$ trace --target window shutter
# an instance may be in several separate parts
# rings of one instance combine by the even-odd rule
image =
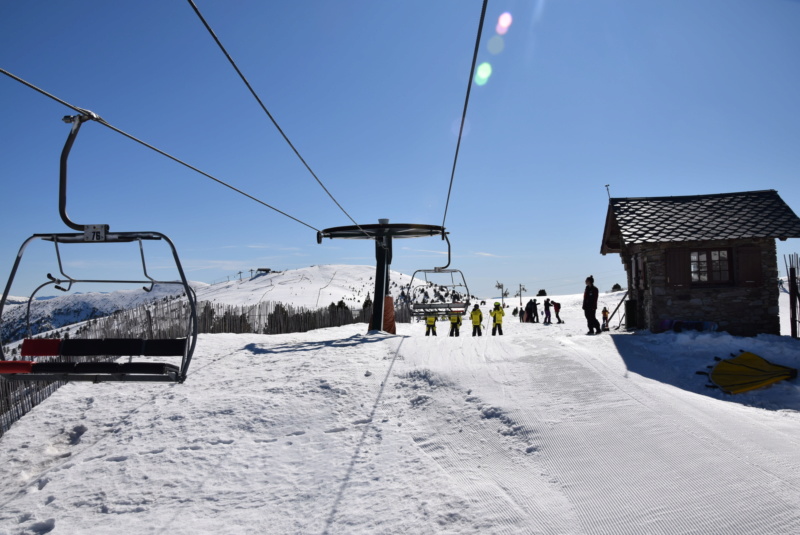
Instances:
[[[690,263],[689,250],[684,248],[666,249],[666,282],[667,286],[677,288],[689,288],[691,280]]]
[[[738,268],[737,284],[744,286],[757,286],[761,285],[763,281],[763,277],[761,261],[761,251],[759,247],[755,246],[746,246],[737,248]]]

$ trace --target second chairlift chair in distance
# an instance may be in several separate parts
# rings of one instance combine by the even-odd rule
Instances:
[[[470,293],[463,274],[459,269],[449,268],[451,261],[451,248],[447,233],[443,229],[442,238],[447,241],[448,249],[448,263],[444,266],[431,269],[420,269],[414,272],[408,287],[407,297],[410,308],[411,315],[415,317],[424,317],[430,314],[443,315],[448,316],[454,314],[462,315],[466,313],[470,304]],[[442,296],[438,301],[430,297],[423,302],[418,299],[427,291],[444,288],[446,296]]]

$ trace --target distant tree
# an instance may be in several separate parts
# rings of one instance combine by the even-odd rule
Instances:
[[[537,296],[547,296],[547,291],[546,293],[545,289],[540,289],[537,294]]]
[[[289,315],[287,309],[280,303],[275,305],[273,312],[269,313],[267,319],[267,324],[265,327],[265,331],[269,334],[277,334],[289,332],[288,329],[288,325]],[[332,302],[331,306],[335,307]]]
[[[372,301],[369,293],[368,293],[365,300],[362,305],[362,308],[368,308],[373,306],[373,302]],[[401,293],[401,297],[405,295]]]
[[[621,291],[622,289],[621,285],[619,283],[615,283],[612,287],[612,291]]]

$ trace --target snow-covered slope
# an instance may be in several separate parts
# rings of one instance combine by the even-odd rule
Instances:
[[[600,534],[689,533],[800,534],[800,386],[797,379],[734,397],[705,387],[706,379],[694,372],[735,351],[750,350],[779,364],[800,367],[800,342],[785,336],[733,337],[724,333],[621,333],[586,336],[579,295],[554,297],[563,304],[564,325],[521,324],[511,315],[506,316],[504,336],[472,337],[466,326],[459,338],[448,338],[442,322],[437,337],[425,337],[422,323],[399,324],[397,336],[367,332],[364,324],[285,335],[201,335],[187,382],[172,386],[118,383],[66,385],[18,422],[0,439],[4,462],[0,464],[0,533],[230,533]],[[602,294],[600,306],[616,306],[621,294]],[[781,295],[782,313],[788,310],[788,297]]]
[[[399,324],[397,336],[366,332],[364,324],[285,335],[201,335],[189,377],[183,385],[68,384],[16,423],[0,440],[4,463],[0,463],[0,533],[171,534],[223,533],[434,534],[800,534],[800,387],[796,380],[734,397],[709,388],[695,372],[734,351],[751,350],[780,364],[800,367],[800,342],[785,336],[733,337],[723,333],[620,333],[586,336],[579,295],[558,297],[565,324],[521,324],[508,314],[504,336],[448,337],[441,322],[438,337],[426,337],[421,323]],[[601,306],[617,303],[620,295],[601,295]]]
[[[198,300],[238,305],[250,305],[265,301],[272,301],[310,309],[322,308],[342,300],[351,308],[359,308],[368,296],[374,298],[375,276],[375,267],[363,265],[318,265],[305,268],[275,272],[237,279],[228,282],[196,288]],[[395,271],[390,271],[390,292],[396,299],[401,291],[401,286],[407,286],[411,281],[411,277]]]

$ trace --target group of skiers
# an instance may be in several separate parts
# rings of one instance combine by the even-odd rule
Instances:
[[[520,322],[527,323],[539,323],[539,316],[538,303],[536,299],[531,299],[526,305],[524,309],[520,306],[519,313]],[[552,323],[551,312],[551,308],[552,308],[558,323],[564,323],[559,314],[561,308],[561,304],[548,298],[543,303],[544,310],[542,324],[547,325]]]
[[[594,285],[593,275],[586,278],[586,287],[583,298],[582,308],[586,317],[589,330],[586,335],[600,334],[604,330],[608,331],[608,310],[604,307],[602,312],[603,318],[602,328],[596,317],[597,306],[599,291]],[[520,322],[539,323],[539,318],[538,304],[536,299],[530,299],[524,309],[519,309]],[[492,336],[503,335],[502,323],[505,313],[499,302],[495,302],[494,307],[489,313],[492,318]],[[542,324],[546,325],[551,324],[551,307],[554,312],[558,323],[564,323],[559,314],[562,305],[548,298],[543,302],[544,310]],[[483,315],[477,303],[469,313],[473,328],[471,336],[482,336],[482,329]],[[462,314],[454,311],[449,315],[450,327],[449,336],[459,336],[462,323]],[[437,316],[434,312],[426,316],[426,336],[432,335],[436,337],[436,326]]]
[[[492,335],[503,335],[502,326],[502,321],[505,314],[499,302],[496,302],[489,314],[493,318]],[[482,336],[482,331],[483,315],[478,304],[475,304],[469,314],[473,329],[472,336]],[[462,323],[462,314],[457,312],[451,312],[448,318],[450,322],[450,329],[449,336],[459,336]],[[432,335],[436,336],[436,328],[437,314],[431,313],[425,317],[426,323],[426,336]]]

